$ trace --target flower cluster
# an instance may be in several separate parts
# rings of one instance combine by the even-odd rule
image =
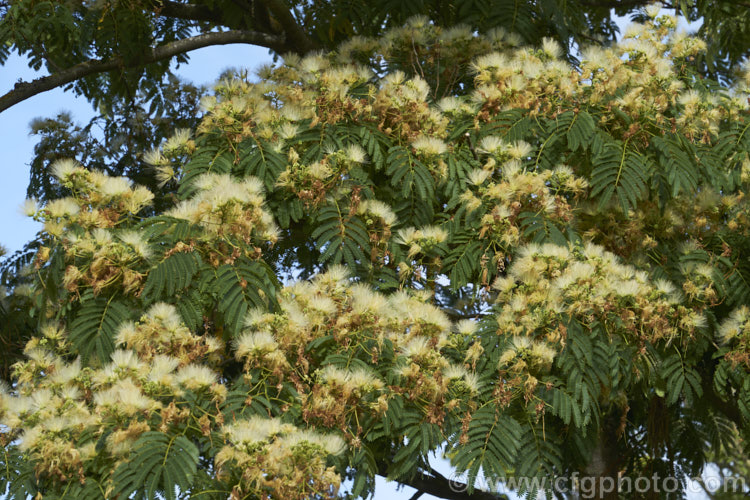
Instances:
[[[252,176],[241,180],[235,179],[227,174],[216,174],[208,173],[202,175],[194,184],[197,191],[191,198],[182,202],[167,212],[167,215],[180,219],[187,220],[202,227],[208,234],[223,237],[235,237],[247,243],[265,240],[274,243],[278,240],[278,229],[271,214],[264,207],[265,200],[262,182]]]
[[[458,400],[452,401],[460,394],[471,394],[479,389],[476,378],[462,362],[448,357],[442,350],[458,342],[451,332],[451,324],[440,310],[417,297],[403,292],[385,297],[362,285],[351,284],[343,268],[335,267],[309,281],[297,282],[280,293],[281,314],[274,314],[257,311],[248,316],[247,329],[235,342],[235,354],[244,363],[246,380],[251,384],[267,383],[273,386],[282,381],[291,381],[300,395],[304,420],[311,424],[341,431],[352,442],[356,442],[376,418],[388,409],[390,399],[397,394],[416,404],[428,416],[439,424],[447,408],[460,405]],[[311,345],[327,351],[329,359],[350,359],[346,364],[323,364]]]
[[[559,60],[561,49],[547,39],[541,49],[522,48],[511,54],[496,52],[479,57],[474,63],[476,88],[471,99],[481,107],[480,119],[489,120],[499,109],[529,109],[533,113],[548,114],[560,109],[571,109],[587,103],[609,109],[601,118],[600,126],[626,139],[637,134],[642,142],[647,143],[649,129],[677,126],[692,138],[707,141],[717,134],[720,120],[727,118],[732,108],[748,109],[739,94],[716,97],[700,94],[694,90],[687,90],[679,72],[686,71],[684,63],[705,50],[705,41],[675,31],[676,19],[653,12],[645,24],[631,24],[620,43],[608,48],[593,46],[583,50],[580,71]],[[613,108],[629,117],[625,124]],[[617,95],[622,88],[627,90]]]
[[[156,353],[149,349],[114,351],[108,363],[98,368],[82,365],[80,357],[70,361],[70,346],[64,331],[54,326],[48,326],[41,330],[41,336],[30,340],[25,351],[27,359],[14,365],[14,374],[17,384],[13,391],[4,391],[0,396],[0,422],[10,430],[4,435],[19,439],[20,447],[34,462],[37,475],[63,482],[74,480],[84,483],[88,474],[97,475],[95,461],[106,457],[115,466],[128,457],[136,440],[145,432],[152,430],[168,431],[204,417],[205,412],[187,403],[185,396],[190,392],[192,400],[216,404],[224,400],[228,390],[218,380],[218,374],[203,364],[206,355],[180,359],[168,353]],[[157,322],[173,331],[160,333],[165,342],[182,340],[189,336],[172,311],[163,306],[155,306],[144,319],[144,324],[150,326]],[[124,342],[143,346],[132,338],[135,333],[132,326],[125,326]],[[104,451],[97,450],[97,443],[101,436]]]
[[[340,476],[328,463],[328,456],[341,454],[347,449],[344,440],[336,434],[322,434],[271,418],[261,417],[226,422],[220,409],[229,392],[214,369],[223,344],[219,340],[195,335],[186,328],[174,306],[156,303],[137,323],[126,323],[121,326],[117,341],[126,348],[114,351],[108,363],[99,368],[84,366],[79,358],[69,362],[70,346],[64,331],[51,325],[42,330],[42,336],[31,340],[25,351],[27,359],[15,366],[14,376],[18,383],[13,391],[3,389],[0,393],[0,423],[8,428],[3,439],[18,439],[20,449],[33,461],[38,477],[62,483],[74,481],[84,484],[89,476],[97,477],[100,462],[110,463],[112,470],[130,459],[136,441],[147,431],[176,432],[187,429],[202,436],[221,436],[225,444],[214,457],[218,478],[232,484],[235,494],[268,495],[285,498],[334,497],[341,481]],[[236,342],[238,358],[274,350],[274,340],[245,336]],[[338,370],[331,366],[316,373],[320,384],[335,384]]]
[[[326,465],[327,456],[342,454],[346,448],[344,441],[335,434],[323,434],[301,429],[277,419],[252,417],[246,420],[240,420],[223,428],[227,443],[217,454],[215,460],[219,477],[235,484],[232,498],[242,498],[248,493],[276,498],[302,499],[315,498],[335,498],[341,481],[340,477],[333,468]],[[294,481],[295,478],[305,478],[301,481]]]
[[[662,280],[652,281],[646,273],[620,263],[616,256],[593,244],[570,248],[550,244],[525,246],[518,254],[506,277],[500,278],[493,285],[498,291],[498,334],[512,339],[511,346],[501,360],[503,367],[515,369],[525,368],[529,363],[548,368],[558,350],[565,346],[567,323],[573,319],[588,328],[599,325],[607,335],[624,337],[640,344],[693,338],[696,329],[706,327],[706,318],[697,310],[684,307],[682,297],[672,283]]]
[[[740,306],[731,313],[720,326],[718,330],[717,335],[721,343],[725,345],[730,345],[731,349],[725,355],[726,359],[734,366],[740,365],[750,372],[750,309],[746,306]]]
[[[28,214],[45,222],[45,229],[61,246],[65,268],[62,284],[69,293],[80,295],[88,287],[97,295],[106,289],[118,288],[131,295],[138,296],[143,290],[155,252],[147,232],[133,227],[133,216],[153,200],[153,193],[140,186],[133,187],[126,178],[110,177],[95,171],[90,171],[72,162],[60,161],[54,171],[60,183],[72,192],[71,196],[51,201],[39,208],[33,200],[27,202],[24,208]],[[228,257],[222,253],[223,248],[216,240],[237,239],[246,244],[246,254],[256,260],[261,249],[255,246],[278,241],[279,232],[273,217],[265,208],[264,192],[260,181],[251,177],[240,180],[227,175],[205,174],[195,180],[195,194],[167,212],[172,218],[186,220],[202,229],[199,249],[209,254],[209,261],[217,263],[238,258],[237,247],[233,247]],[[44,246],[37,252],[34,268],[39,269],[50,261],[52,246]],[[177,252],[188,252],[196,250],[194,241],[189,244],[180,243],[165,252],[165,258]]]
[[[365,151],[358,145],[352,144],[343,149],[326,153],[321,160],[308,165],[301,164],[299,156],[294,149],[290,149],[289,156],[290,163],[286,170],[280,174],[277,180],[277,185],[289,189],[308,205],[318,205],[327,197],[328,191],[341,185],[343,180],[347,178],[351,169],[355,166],[364,163],[366,159]]]
[[[155,169],[159,187],[162,187],[172,180],[179,180],[180,167],[186,156],[192,154],[196,149],[195,141],[191,137],[191,131],[187,129],[177,129],[172,137],[168,139],[159,147],[147,152],[143,156],[143,160]]]
[[[66,290],[75,294],[83,286],[91,287],[95,294],[101,293],[103,289],[116,285],[128,293],[137,293],[145,277],[138,269],[140,264],[148,260],[152,253],[148,242],[142,234],[126,227],[135,215],[152,202],[153,194],[142,186],[132,186],[130,181],[123,177],[111,177],[96,171],[89,171],[73,161],[61,160],[56,163],[53,170],[58,182],[71,192],[70,196],[52,200],[42,207],[37,206],[35,200],[27,200],[24,210],[28,215],[44,222],[44,230],[55,239],[61,241],[66,267],[63,284]],[[51,248],[43,245],[36,255],[35,268],[39,269],[47,263],[51,256]]]
[[[537,415],[544,411],[545,405],[538,397],[537,387],[551,389],[555,360],[567,347],[569,328],[575,327],[614,339],[622,340],[634,349],[635,362],[649,357],[648,350],[654,346],[676,343],[684,347],[696,338],[699,329],[707,329],[708,323],[700,308],[686,307],[684,299],[675,286],[665,280],[651,280],[647,273],[621,263],[616,256],[593,244],[568,248],[550,244],[524,246],[516,257],[506,276],[496,280],[493,286],[498,292],[496,309],[497,333],[502,350],[498,363],[500,377],[497,393],[501,405],[506,405],[515,393],[523,394],[526,401],[535,400]]]
[[[440,137],[445,134],[448,121],[439,111],[428,104],[429,86],[426,81],[418,77],[408,79],[404,73],[397,71],[386,76],[376,95],[373,105],[373,110],[378,120],[378,128],[384,131],[388,136],[392,134],[407,140],[416,138],[422,135]]]
[[[59,160],[53,167],[53,174],[59,183],[72,192],[71,196],[50,201],[41,209],[34,200],[27,200],[23,208],[27,215],[44,222],[44,230],[54,236],[61,237],[68,226],[75,224],[87,230],[115,227],[126,218],[136,214],[151,203],[153,195],[146,187],[135,186],[125,177],[112,177],[100,172],[87,170],[73,160]]]
[[[372,247],[372,253],[371,258],[375,259],[379,255],[385,255],[387,252],[388,244],[391,238],[393,226],[397,224],[397,218],[390,206],[380,201],[373,199],[370,199],[361,201],[357,208],[357,213],[362,219],[367,229]]]
[[[138,271],[139,264],[147,261],[151,254],[149,244],[140,233],[129,230],[118,231],[103,229],[95,229],[80,235],[73,233],[64,238],[63,243],[67,265],[63,279],[64,288],[74,294],[82,287],[89,286],[96,295],[107,287],[116,286],[121,287],[125,293],[137,293],[143,284],[146,275]]]
[[[525,169],[521,161],[530,151],[526,143],[507,144],[494,137],[487,137],[482,142],[482,148],[490,154],[484,168],[473,171],[468,178],[473,185],[462,194],[461,199],[468,212],[480,211],[481,217],[479,231],[479,238],[488,238],[500,251],[497,257],[498,261],[503,257],[502,252],[518,246],[523,240],[523,226],[540,217],[547,219],[550,224],[565,224],[573,218],[573,209],[569,202],[583,195],[588,185],[585,180],[574,175],[569,167],[561,165],[553,170],[534,171]]]
[[[448,237],[448,231],[443,228],[436,226],[427,226],[420,228],[409,227],[401,229],[398,233],[398,243],[408,247],[408,257],[411,258],[419,254],[430,255],[434,255],[440,244],[445,243]]]
[[[207,335],[201,337],[194,334],[185,326],[175,306],[164,303],[156,303],[136,322],[128,322],[120,325],[117,337],[117,343],[137,353],[144,362],[151,362],[156,356],[169,355],[176,359],[180,367],[187,365],[197,360],[206,359],[213,362],[224,348],[223,341],[218,338]]]
[[[307,121],[313,125],[320,123],[333,125],[343,120],[358,118],[361,114],[372,112],[372,105],[352,94],[352,90],[365,85],[372,76],[372,70],[351,64],[334,64],[332,55],[311,54],[303,59],[290,54],[285,58],[284,65],[279,67],[266,66],[259,69],[260,83],[250,83],[245,77],[225,78],[215,88],[216,96],[205,97],[201,104],[207,112],[198,131],[221,134],[236,143],[246,138],[266,141],[278,148],[291,143],[301,130],[300,125]]]

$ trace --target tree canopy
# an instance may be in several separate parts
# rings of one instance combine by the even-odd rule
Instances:
[[[255,84],[242,74],[225,77],[201,103],[204,114],[195,130],[178,129],[158,147],[144,153],[161,191],[63,159],[55,163],[48,199],[26,203],[26,212],[45,224],[34,256],[0,305],[9,312],[26,303],[30,313],[14,319],[32,324],[35,332],[0,396],[3,484],[11,498],[318,498],[337,497],[345,480],[350,496],[368,496],[378,474],[444,498],[496,498],[474,486],[534,477],[542,482],[519,484],[519,493],[569,494],[558,478],[604,478],[672,477],[683,486],[709,462],[744,449],[750,417],[750,294],[748,190],[750,174],[747,72],[727,88],[704,79],[699,61],[707,43],[675,31],[676,19],[651,7],[618,45],[585,47],[575,68],[552,37],[532,46],[498,29],[482,33],[465,26],[443,28],[420,16],[377,37],[353,37],[330,52],[285,57],[284,62],[261,69]],[[467,482],[457,486],[430,466],[432,452],[442,452]]]
[[[56,87],[69,86],[96,103],[109,107],[118,99],[132,99],[139,90],[161,103],[161,85],[172,60],[184,62],[189,51],[206,46],[233,43],[249,43],[269,48],[276,54],[295,53],[300,55],[319,49],[331,49],[354,36],[374,36],[401,24],[412,15],[425,15],[440,26],[466,24],[482,32],[500,27],[518,35],[523,43],[535,43],[544,36],[552,36],[560,42],[566,54],[582,43],[613,41],[617,28],[610,16],[610,9],[623,16],[651,3],[646,0],[544,0],[529,2],[518,0],[465,0],[458,2],[439,0],[365,2],[348,0],[333,0],[309,2],[286,2],[282,0],[214,0],[199,2],[160,0],[81,2],[62,0],[5,0],[0,6],[0,65],[12,51],[27,55],[34,69],[46,68],[50,75],[31,82],[20,82],[0,99],[0,111],[36,94]],[[701,60],[706,73],[727,77],[735,65],[747,55],[750,24],[750,4],[737,1],[684,0],[679,2],[660,2],[663,6],[679,10],[688,20],[702,19],[701,35],[716,42]]]
[[[20,81],[0,99],[0,111],[51,88],[64,87],[89,100],[99,114],[87,124],[78,124],[66,114],[36,120],[31,130],[41,138],[34,155],[28,195],[43,199],[47,196],[52,163],[63,156],[76,158],[88,167],[127,177],[156,191],[159,183],[140,161],[141,152],[153,148],[168,136],[168,124],[193,129],[198,125],[197,98],[207,91],[179,82],[172,72],[173,64],[185,62],[192,49],[230,43],[249,43],[266,47],[276,56],[335,49],[339,44],[358,36],[377,37],[415,15],[425,15],[434,24],[446,27],[463,24],[481,33],[500,28],[511,34],[519,44],[538,44],[543,37],[551,37],[559,42],[565,59],[575,64],[579,47],[593,44],[605,47],[614,41],[618,31],[611,12],[643,22],[649,0],[463,0],[454,2],[442,0],[395,1],[325,0],[294,2],[279,0],[215,0],[199,2],[164,0],[74,2],[67,0],[0,0],[0,65],[13,53],[28,57],[31,67],[50,73],[31,82]],[[701,20],[699,36],[713,42],[696,57],[695,68],[703,75],[726,84],[734,79],[737,66],[747,56],[749,3],[734,1],[683,0],[660,4],[676,10],[688,21]]]

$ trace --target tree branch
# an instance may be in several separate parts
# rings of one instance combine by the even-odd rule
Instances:
[[[431,475],[421,472],[409,479],[397,479],[399,483],[415,488],[420,493],[432,495],[436,497],[452,500],[507,500],[507,496],[500,494],[495,494],[478,490],[474,490],[470,495],[467,491],[467,485],[456,481],[450,480],[433,470],[431,470]],[[378,474],[387,478],[387,466],[384,464],[380,464]]]
[[[154,12],[163,16],[187,20],[207,22],[218,24],[223,24],[223,20],[220,12],[213,9],[205,5],[186,4],[168,0],[155,1],[153,7]]]
[[[91,59],[50,75],[36,79],[30,82],[18,82],[11,91],[0,97],[0,112],[37,94],[66,85],[79,79],[90,75],[109,71],[119,68],[134,67],[170,58],[176,55],[208,46],[238,43],[246,43],[266,47],[279,52],[284,50],[285,40],[281,37],[258,32],[236,30],[232,31],[206,33],[193,37],[175,41],[152,49],[146,53],[144,57],[135,63],[126,64],[119,58],[106,60],[96,59]]]
[[[298,23],[288,8],[279,0],[261,0],[261,1],[283,28],[289,46],[293,47],[292,51],[302,54],[319,49],[318,45],[310,38]]]
[[[613,0],[589,1],[581,0],[581,4],[588,7],[602,8],[613,9],[611,8],[634,7],[642,7],[654,3],[653,0]],[[674,8],[666,2],[658,2],[667,8]]]

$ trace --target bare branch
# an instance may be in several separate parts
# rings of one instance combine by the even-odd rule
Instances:
[[[0,97],[0,112],[37,94],[66,85],[79,79],[94,74],[109,71],[119,68],[134,67],[162,60],[203,47],[236,43],[247,43],[270,48],[278,52],[283,51],[285,46],[285,40],[278,36],[258,32],[234,30],[232,31],[207,33],[169,43],[152,49],[140,60],[135,63],[126,64],[119,58],[105,60],[91,59],[45,77],[39,78],[30,82],[18,82],[11,91]]]

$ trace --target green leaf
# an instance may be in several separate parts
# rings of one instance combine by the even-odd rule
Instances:
[[[117,467],[113,475],[114,490],[112,495],[127,498],[136,493],[136,498],[153,499],[159,493],[169,500],[177,500],[175,487],[185,494],[189,491],[196,471],[199,455],[198,449],[189,439],[182,435],[172,436],[159,432],[151,431],[143,434],[135,443],[129,460]]]
[[[478,274],[480,265],[480,259],[483,249],[481,243],[467,236],[454,238],[453,242],[458,244],[452,248],[446,257],[443,263],[443,271],[449,272],[451,288],[456,290],[475,280]]]
[[[399,146],[394,146],[389,150],[387,160],[386,174],[390,176],[390,182],[392,186],[401,190],[401,196],[405,198],[416,197],[422,200],[428,200],[434,197],[434,181],[427,167],[417,159],[411,156],[406,148]]]
[[[487,405],[474,412],[463,443],[458,440],[452,444],[451,461],[458,472],[468,472],[467,484],[472,492],[478,474],[482,469],[488,478],[499,479],[506,477],[508,473],[514,466],[518,457],[520,440],[523,432],[521,426],[512,418],[497,411],[495,405]]]
[[[554,388],[552,391],[551,412],[560,417],[565,424],[570,424],[571,422],[577,427],[582,427],[584,422],[581,410],[575,399],[568,393],[562,389]]]
[[[344,262],[353,269],[358,265],[369,261],[370,239],[366,226],[359,216],[350,215],[336,203],[323,206],[317,216],[317,226],[311,235],[321,253],[319,260],[322,264],[328,262],[334,264]]]
[[[215,273],[215,287],[219,300],[219,310],[224,316],[224,322],[229,331],[230,335],[235,336],[241,331],[248,311],[252,308],[266,308],[274,303],[275,299],[276,283],[275,273],[265,263],[251,260],[243,257],[236,260],[234,265],[226,264],[219,267]]]
[[[108,299],[101,297],[96,298],[90,297],[82,303],[70,325],[70,339],[85,362],[94,356],[101,363],[107,362],[115,346],[114,342],[119,326],[131,317],[130,309],[113,296]]]
[[[663,360],[660,369],[660,376],[666,381],[666,401],[668,405],[675,404],[682,396],[687,404],[691,404],[694,399],[701,396],[703,392],[701,384],[700,375],[684,361],[680,354],[676,353],[668,357]]]
[[[585,111],[581,111],[576,116],[568,128],[566,133],[568,145],[571,151],[576,151],[579,149],[584,149],[590,144],[595,132],[595,123],[590,114]]]
[[[35,496],[37,492],[36,481],[33,462],[25,459],[24,455],[15,444],[6,445],[0,455],[0,492],[8,493],[10,498],[14,500],[21,500]]]
[[[521,224],[522,233],[525,239],[534,243],[553,243],[560,246],[565,246],[568,244],[567,239],[563,233],[557,227],[553,222],[539,214],[531,212],[521,212],[518,217]]]
[[[541,422],[525,427],[519,443],[519,454],[515,476],[523,478],[544,478],[555,477],[560,471],[564,470],[563,452],[561,448],[561,437],[559,433],[545,431]],[[537,496],[537,488],[546,485],[551,486],[550,482],[544,483],[529,482],[521,482],[521,487],[518,493],[525,494],[530,498]]]
[[[603,209],[610,201],[615,194],[622,209],[627,214],[629,210],[635,207],[646,191],[647,165],[646,160],[640,153],[630,150],[617,141],[603,142],[600,154],[595,154],[592,160],[593,168],[591,175],[591,197],[599,197],[599,210]]]
[[[164,297],[171,297],[178,291],[187,287],[190,283],[200,264],[200,256],[196,253],[191,251],[189,252],[178,252],[166,257],[150,270],[142,292],[141,297],[145,304],[150,304]]]
[[[496,115],[493,120],[482,128],[481,135],[483,137],[487,135],[498,135],[508,142],[512,142],[524,139],[533,125],[533,121],[524,110],[506,110]]]
[[[665,174],[671,190],[671,196],[675,197],[681,194],[690,194],[695,192],[698,186],[700,174],[694,160],[695,154],[691,145],[683,138],[674,135],[670,135],[663,138],[654,136],[652,142],[659,154],[659,164]]]
[[[239,170],[238,174],[245,176],[254,176],[262,180],[266,189],[270,192],[273,191],[276,181],[281,173],[286,169],[287,161],[284,156],[274,151],[268,144],[263,141],[256,142],[250,139],[243,142],[240,148],[240,161],[237,168]]]

